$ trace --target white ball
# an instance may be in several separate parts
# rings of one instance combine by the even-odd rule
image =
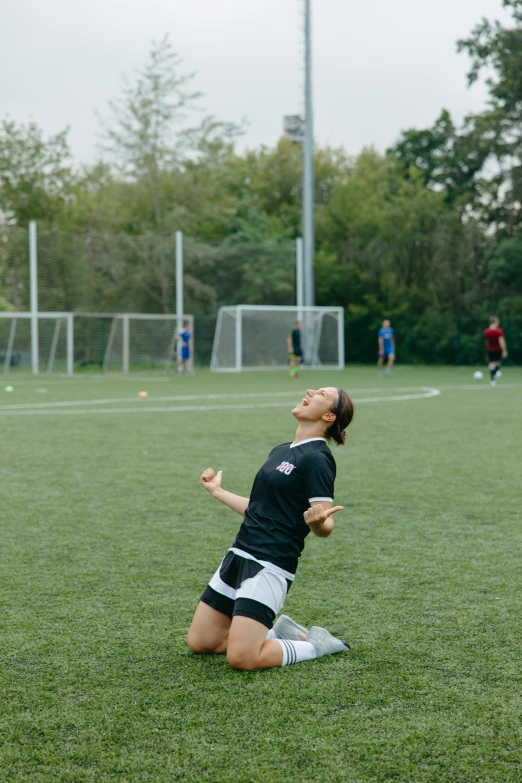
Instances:
[[[480,371],[476,371],[473,376],[474,380],[479,381],[483,380],[483,373]]]

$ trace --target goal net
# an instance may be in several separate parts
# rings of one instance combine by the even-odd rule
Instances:
[[[102,366],[105,371],[122,371],[126,373],[132,370],[161,369],[167,370],[181,358],[180,342],[175,338],[184,328],[184,323],[188,324],[187,330],[191,333],[190,354],[193,358],[194,344],[193,334],[194,319],[192,315],[185,315],[179,318],[175,315],[139,314],[116,314],[112,316],[104,315],[103,340],[98,335],[98,346],[103,345],[103,355]],[[91,347],[93,337],[91,331]]]
[[[301,325],[303,356],[303,367],[318,369],[326,367],[342,369],[344,365],[344,310],[339,307],[289,307],[240,305],[221,307],[218,314],[211,361],[211,371],[226,372],[261,369],[284,369],[288,367],[288,350],[287,339],[295,321],[300,321]]]
[[[38,359],[39,371],[45,373],[73,373],[73,313],[61,312],[40,312],[37,317],[38,333]],[[27,312],[8,312],[0,312],[0,368],[6,374],[16,372],[32,372],[32,335],[31,314]]]
[[[181,358],[180,344],[176,337],[187,322],[190,335],[190,356],[193,357],[194,343],[193,335],[194,319],[191,314],[179,318],[175,315],[143,314],[40,312],[37,316],[38,373],[65,373],[72,375],[75,367],[94,368],[110,371],[128,372],[132,370],[167,369]],[[0,370],[5,373],[22,372],[32,372],[32,335],[31,312],[0,312]]]

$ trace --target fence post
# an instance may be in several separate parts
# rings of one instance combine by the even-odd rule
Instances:
[[[29,252],[30,274],[30,300],[31,322],[31,353],[32,373],[38,376],[39,368],[39,349],[38,326],[38,288],[37,265],[37,225],[35,221],[30,221],[29,226]]]
[[[67,318],[67,375],[72,376],[74,372],[74,313],[68,313]]]
[[[177,317],[176,324],[176,330],[179,334],[183,327],[182,321],[184,313],[183,288],[183,236],[182,232],[178,230],[175,235],[175,240],[176,252],[175,256],[176,268],[176,313]]]
[[[104,362],[105,348],[105,319],[100,317],[99,342],[100,355],[99,362],[100,367],[103,371]]]
[[[235,370],[239,372],[242,368],[242,310],[239,306],[236,311],[235,338]]]
[[[302,238],[297,238],[296,241],[296,304],[298,308],[302,308],[304,304],[304,294],[303,281],[304,277],[303,272],[303,242]],[[301,321],[301,313],[300,310],[297,314],[297,319]]]
[[[127,374],[129,371],[129,315],[125,313],[122,317],[123,321],[122,325],[123,331],[122,339],[123,343],[123,373]]]

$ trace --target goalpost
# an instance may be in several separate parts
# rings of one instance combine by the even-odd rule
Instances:
[[[164,368],[168,370],[176,362],[179,345],[176,336],[188,321],[191,336],[190,353],[193,359],[194,343],[194,316],[187,315],[96,313],[38,312],[37,353],[39,371],[48,373],[57,372],[73,375],[75,364],[81,366],[97,365],[105,371],[124,371]],[[33,348],[32,312],[0,312],[0,368],[5,374],[18,371],[32,372]]]
[[[118,370],[128,373],[130,369],[142,369],[162,367],[167,371],[176,361],[179,344],[175,337],[183,330],[183,324],[188,323],[191,335],[190,354],[193,360],[194,342],[194,315],[146,314],[103,314],[110,325],[108,330],[103,359],[103,371]],[[88,314],[82,314],[85,318]]]
[[[46,368],[46,373],[65,372],[69,375],[73,375],[74,352],[73,314],[69,312],[38,312],[37,316],[38,322],[38,353],[39,365]],[[18,370],[31,371],[32,353],[31,312],[22,312],[2,311],[0,315],[0,364],[5,374]]]
[[[219,308],[211,360],[211,370],[215,372],[237,372],[245,370],[279,370],[288,368],[288,357],[287,338],[296,319],[302,323],[303,366],[310,369],[333,368],[344,369],[344,310],[340,307],[317,307],[237,305]]]

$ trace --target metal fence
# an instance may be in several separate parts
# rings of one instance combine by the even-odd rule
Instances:
[[[123,234],[109,235],[91,231],[75,235],[57,230],[38,232],[38,273],[39,309],[51,311],[170,313],[175,311],[176,282],[175,269],[175,237],[150,233],[138,236]],[[291,241],[238,242],[232,239],[213,243],[184,237],[184,310],[195,315],[195,362],[200,365],[209,365],[218,308],[223,305],[245,304],[296,305],[295,244]],[[485,361],[483,331],[488,321],[488,312],[471,315],[451,316],[429,314],[396,318],[392,324],[395,331],[398,363],[413,364],[479,365]],[[27,229],[10,227],[0,229],[0,309],[29,310],[29,243]],[[377,353],[377,332],[385,313],[362,317],[351,317],[348,306],[345,318],[345,354],[347,362],[374,363]],[[509,363],[522,365],[522,316],[499,312],[509,351]],[[101,362],[101,350],[94,348],[104,344],[106,325],[102,319],[93,326],[92,342],[94,362]],[[332,303],[319,301],[319,306]]]
[[[127,234],[103,234],[93,231],[73,235],[56,229],[49,231],[38,231],[37,240],[39,309],[48,311],[161,313],[168,314],[176,311],[175,235],[145,234],[139,236]],[[221,305],[240,304],[257,304],[294,305],[296,281],[295,242],[289,241],[240,242],[232,239],[213,243],[184,237],[184,310],[198,315],[214,315]],[[0,230],[0,295],[3,299],[0,309],[29,310],[29,238],[27,229],[9,227]]]

